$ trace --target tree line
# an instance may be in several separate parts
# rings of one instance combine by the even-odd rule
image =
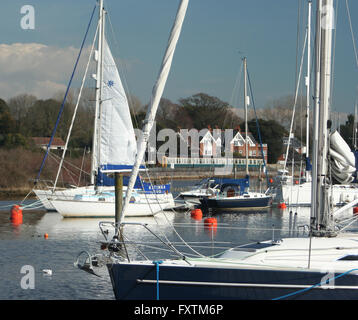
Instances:
[[[56,122],[63,98],[63,93],[59,93],[52,98],[44,100],[29,94],[21,94],[6,100],[0,99],[0,148],[9,149],[18,147],[29,148],[34,148],[30,137],[50,137]],[[194,128],[200,130],[205,128],[234,129],[238,127],[244,128],[243,113],[218,98],[204,93],[199,93],[178,100],[177,104],[166,98],[161,99],[156,118],[156,124],[158,131],[165,128],[176,130]],[[248,126],[255,139],[259,142],[259,131],[263,142],[268,145],[268,163],[276,163],[283,150],[283,137],[287,136],[292,112],[292,97],[288,96],[271,101],[268,107],[257,110],[257,120],[252,110],[250,112]],[[84,148],[90,149],[92,145],[94,110],[94,89],[86,89],[79,104],[76,118],[69,143],[69,148],[72,156],[81,155]],[[70,92],[64,105],[64,109],[57,129],[56,136],[66,140],[76,102],[76,92]],[[134,96],[128,97],[134,128],[141,128],[148,106],[143,104]],[[295,136],[305,142],[305,126],[304,121],[305,113],[297,111],[297,117],[302,121],[296,121],[295,130]],[[352,118],[348,118],[347,129],[342,125],[341,133],[348,143],[352,138],[344,136],[351,133]]]

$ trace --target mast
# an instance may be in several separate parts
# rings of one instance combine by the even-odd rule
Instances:
[[[331,99],[331,73],[332,51],[333,8],[333,0],[318,0],[317,4],[316,41],[316,88],[315,92],[314,135],[313,169],[312,190],[312,204],[311,211],[313,236],[334,236],[330,218],[328,198],[328,167],[329,135],[331,124],[329,120],[329,115]]]
[[[311,62],[311,16],[312,2],[313,1],[309,0],[308,5],[308,12],[307,35],[307,66],[306,89],[306,164],[308,163],[309,159],[309,147],[310,141],[309,137],[310,125],[310,84]],[[310,175],[306,167],[306,181],[307,181],[311,180]]]
[[[248,125],[247,121],[249,120],[247,118],[248,101],[249,98],[247,94],[247,61],[246,57],[243,58],[244,70],[244,106],[245,134],[245,145],[246,165],[246,176],[250,175],[249,174],[248,163]]]
[[[162,63],[157,80],[153,88],[151,100],[147,112],[144,122],[143,132],[138,143],[138,149],[135,161],[128,185],[121,214],[118,221],[116,221],[117,225],[117,234],[119,233],[119,229],[121,222],[125,215],[136,179],[138,174],[139,168],[142,162],[149,137],[149,135],[154,123],[156,114],[161,97],[162,96],[173,58],[177,42],[181,31],[189,1],[190,0],[181,0],[169,38],[165,54],[163,58]]]
[[[91,175],[91,184],[95,184],[95,178],[97,173],[99,160],[98,157],[99,135],[99,131],[100,111],[102,84],[102,79],[103,75],[102,66],[103,58],[102,60],[103,50],[104,24],[104,17],[103,0],[99,0],[99,32],[97,48],[96,54],[97,66],[96,72],[95,107],[95,113],[94,126],[92,148]]]

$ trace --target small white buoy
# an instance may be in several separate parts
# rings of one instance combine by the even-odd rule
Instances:
[[[42,270],[45,276],[46,275],[52,276],[52,270],[50,269],[44,269]]]

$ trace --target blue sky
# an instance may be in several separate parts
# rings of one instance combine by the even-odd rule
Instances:
[[[255,102],[258,108],[266,107],[271,100],[294,93],[295,88],[298,5],[301,9],[301,36],[306,23],[307,0],[190,0],[188,11],[165,90],[163,95],[174,102],[199,92],[204,92],[229,102],[233,94],[233,89],[241,63],[240,51],[245,53],[253,86]],[[4,68],[6,72],[0,72],[0,97],[7,98],[22,93],[31,93],[42,98],[50,97],[57,90],[63,90],[68,82],[95,0],[2,0],[0,16],[1,39],[0,44],[0,68]],[[127,84],[129,91],[144,103],[149,101],[153,85],[157,76],[179,0],[104,0],[113,26],[113,34],[109,22],[107,25],[114,55],[121,61],[122,76]],[[333,109],[342,112],[352,112],[357,95],[358,78],[351,36],[347,16],[345,0],[338,0],[338,14]],[[35,7],[35,30],[23,30],[20,26],[20,8],[27,4]],[[357,44],[358,42],[358,1],[348,0]],[[8,54],[3,54],[6,50],[11,52],[22,50],[22,45],[29,53],[16,56],[16,61]],[[93,26],[86,45],[90,45],[94,30]],[[79,83],[83,70],[79,70],[75,84]],[[10,69],[9,58],[18,68]],[[301,54],[302,40],[300,36],[299,59]],[[313,0],[313,20],[316,4]],[[33,46],[38,55],[31,53]],[[14,43],[22,44],[15,48]]]

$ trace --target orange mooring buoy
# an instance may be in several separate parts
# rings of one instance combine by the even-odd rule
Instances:
[[[44,235],[45,240],[46,239],[48,239],[48,234],[46,232]]]
[[[206,218],[204,221],[204,226],[209,227],[211,227],[216,228],[217,226],[217,219],[215,218],[209,217],[211,218]]]
[[[278,208],[283,209],[287,208],[286,204],[283,202],[278,204]]]
[[[200,209],[195,209],[191,210],[191,217],[196,220],[201,220],[202,218],[202,210]]]
[[[17,225],[19,225],[23,223],[23,221],[22,208],[18,205],[13,205],[13,207],[11,209],[11,220],[12,224]]]
[[[215,218],[209,217],[204,220],[204,228],[208,233],[209,231],[211,236],[212,236],[216,234],[217,230],[217,219]]]

